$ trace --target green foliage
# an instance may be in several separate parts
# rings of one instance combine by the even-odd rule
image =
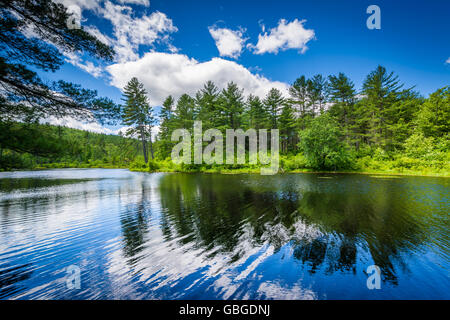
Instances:
[[[33,154],[22,152],[18,152],[14,149],[0,148],[0,169],[6,170],[15,169],[60,168],[108,167],[113,168],[128,167],[135,159],[143,157],[141,149],[138,140],[123,137],[115,135],[108,135],[89,132],[80,130],[48,125],[33,125],[14,123],[9,128],[9,130],[18,130],[21,136],[21,140],[17,142],[21,147],[24,143],[28,143],[34,150]],[[50,149],[42,151],[44,147]]]
[[[329,76],[329,86],[330,100],[333,102],[339,102],[342,104],[352,104],[355,98],[356,92],[354,88],[354,84],[344,73],[340,73],[336,76]]]
[[[280,158],[280,166],[282,170],[287,172],[292,171],[304,169],[308,168],[309,164],[308,160],[307,160],[303,154],[300,153],[296,155],[292,155],[282,156]]]
[[[173,131],[172,124],[173,114],[175,101],[172,96],[168,96],[165,100],[161,109],[160,116],[160,125],[158,137],[160,142],[158,147],[154,148],[162,155],[169,155],[174,144],[171,141],[171,132]]]
[[[403,90],[396,76],[380,66],[366,78],[364,96],[357,96],[353,82],[343,74],[329,77],[328,81],[319,75],[307,80],[304,76],[298,78],[290,89],[290,97],[283,97],[278,90],[270,90],[263,103],[257,96],[250,95],[244,103],[242,96],[242,91],[232,82],[221,93],[212,82],[208,82],[196,95],[196,99],[184,94],[178,100],[174,111],[169,117],[164,115],[162,124],[166,131],[155,144],[157,150],[155,163],[147,165],[133,165],[134,170],[147,171],[181,171],[188,172],[259,173],[259,165],[205,165],[174,165],[170,159],[170,148],[163,149],[164,144],[170,145],[170,134],[176,128],[186,128],[191,131],[194,120],[202,120],[204,130],[212,126],[218,128],[223,132],[228,128],[234,128],[238,122],[243,130],[269,128],[275,125],[280,131],[281,154],[280,161],[280,170],[284,172],[322,170],[347,170],[354,171],[431,174],[435,173],[446,175],[448,171],[449,149],[448,129],[442,125],[440,133],[432,133],[418,120],[419,116],[428,119],[427,113],[438,103],[438,110],[442,110],[436,123],[448,123],[446,116],[447,88],[440,89],[426,100],[411,90]],[[320,111],[324,103],[329,103],[328,109]],[[164,106],[175,104],[172,98]]]
[[[275,129],[278,128],[278,119],[279,113],[281,108],[284,103],[284,99],[281,93],[278,89],[274,88],[271,88],[263,102],[268,113],[270,122],[271,128]]]
[[[309,100],[315,114],[322,114],[324,111],[325,104],[328,98],[329,94],[330,85],[326,78],[319,74],[313,76],[313,78],[308,80],[307,84],[309,95]]]
[[[418,127],[426,136],[437,137],[441,137],[447,135],[450,130],[450,86],[447,86],[438,90],[430,95],[429,99],[424,102],[417,116],[417,123]]]
[[[426,99],[410,89],[404,89],[397,75],[379,66],[366,77],[360,92],[356,90],[353,81],[343,73],[326,77],[319,74],[309,79],[302,75],[296,79],[285,97],[279,89],[271,88],[262,99],[253,95],[245,96],[244,91],[231,81],[221,90],[210,80],[194,95],[182,94],[177,101],[170,95],[164,102],[160,114],[160,132],[154,144],[151,138],[151,131],[156,122],[145,87],[134,77],[124,89],[124,108],[113,103],[110,99],[97,97],[97,92],[63,81],[47,84],[40,79],[38,72],[57,70],[65,59],[55,47],[64,48],[66,52],[86,54],[111,61],[114,51],[83,30],[69,30],[65,24],[69,16],[64,7],[49,0],[32,0],[28,1],[6,0],[0,6],[0,83],[3,89],[0,94],[0,165],[1,169],[60,167],[127,167],[138,171],[237,172],[259,172],[260,165],[205,165],[174,165],[170,159],[171,150],[175,143],[171,141],[172,132],[179,128],[186,128],[192,133],[194,120],[202,120],[204,130],[215,128],[224,133],[226,129],[279,129],[281,145],[281,171],[328,170],[347,170],[401,172],[449,172],[450,87],[440,88]],[[100,120],[104,123],[121,121],[130,128],[127,132],[128,138],[102,135],[64,128],[38,124],[44,119],[52,116],[58,118],[67,116],[85,121]],[[27,28],[31,29],[38,37],[26,37],[23,32]],[[148,162],[147,144],[153,157]]]
[[[243,89],[240,89],[234,82],[230,82],[224,90],[223,90],[219,100],[221,114],[223,114],[223,119],[222,126],[234,129],[238,129],[242,126],[243,122],[244,102]]]
[[[434,141],[433,137],[425,137],[421,131],[410,136],[405,142],[404,146],[406,155],[413,158],[422,158],[428,155],[433,152],[434,146]]]
[[[293,108],[297,111],[299,115],[297,120],[299,128],[305,129],[306,125],[306,118],[311,116],[311,112],[310,107],[308,100],[309,93],[308,90],[308,82],[305,76],[300,76],[302,77],[297,78],[289,89],[290,98],[289,101]]]
[[[286,153],[289,151],[293,151],[292,145],[296,137],[296,133],[295,129],[296,125],[295,118],[295,114],[294,116],[295,111],[289,103],[285,103],[280,114],[278,122],[280,132],[281,146],[281,152]]]
[[[260,129],[267,128],[269,125],[269,114],[263,103],[259,97],[253,95],[249,95],[247,102],[247,110],[248,114],[247,117],[247,121],[249,128],[253,128],[257,130]]]
[[[132,137],[138,136],[142,143],[145,164],[148,160],[147,144],[149,141],[152,160],[154,156],[151,137],[152,127],[156,121],[153,115],[153,110],[148,101],[147,93],[142,83],[139,82],[137,78],[133,77],[127,84],[124,89],[124,99],[125,103],[122,114],[123,123],[129,127],[126,133],[127,136]]]
[[[26,1],[12,0],[1,1],[0,8],[1,15],[0,22],[0,84],[2,88],[0,95],[0,124],[5,127],[15,122],[31,124],[52,116],[58,118],[69,117],[87,121],[99,120],[103,122],[113,122],[117,120],[120,108],[108,98],[99,98],[96,91],[84,89],[77,85],[62,81],[58,81],[48,84],[41,79],[37,71],[56,71],[65,62],[62,52],[76,54],[87,54],[100,59],[112,60],[114,53],[112,49],[82,29],[68,29],[67,24],[70,15],[62,4],[57,4],[50,0],[30,0]],[[0,147],[13,149],[19,152],[43,152],[45,148],[37,148],[26,143],[23,134],[10,129],[7,134],[3,134],[0,138]],[[24,143],[9,144],[9,140],[24,141]]]
[[[304,154],[308,162],[308,165],[315,169],[336,170],[350,168],[351,166],[351,156],[345,145],[341,140],[341,133],[338,125],[336,121],[328,115],[322,115],[311,122],[311,127],[301,132],[300,133],[300,147]]]

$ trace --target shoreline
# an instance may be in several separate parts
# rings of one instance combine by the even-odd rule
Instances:
[[[431,177],[450,178],[450,173],[441,173],[437,172],[433,173],[409,172],[403,172],[381,171],[322,171],[314,170],[310,171],[306,170],[295,170],[291,171],[286,171],[276,173],[278,174],[352,174],[373,175],[377,175],[384,176],[382,175],[397,176],[412,176]],[[151,171],[144,169],[127,169],[132,172],[165,173],[193,173],[233,175],[234,174],[249,174],[253,175],[256,174],[260,175],[259,169],[252,171],[242,172],[245,171],[233,170],[225,171],[225,172],[209,170],[205,171],[173,171],[159,170]]]
[[[66,166],[68,167],[50,168],[45,168],[43,167],[27,169],[0,170],[0,172],[12,172],[35,171],[55,170],[66,169],[125,169],[131,172],[163,173],[192,173],[215,174],[231,175],[240,174],[250,174],[248,175],[260,174],[260,168],[247,170],[243,169],[208,170],[199,171],[191,170],[181,171],[183,170],[159,170],[149,171],[147,168],[143,169],[124,167],[104,166],[92,167],[74,167]],[[435,172],[427,173],[410,171],[412,172],[388,171],[326,171],[305,169],[305,170],[280,171],[276,174],[352,174],[373,175],[402,176],[414,176],[429,177],[450,178],[450,172]]]

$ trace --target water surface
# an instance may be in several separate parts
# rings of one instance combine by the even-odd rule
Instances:
[[[450,299],[449,179],[445,178],[315,174],[289,174],[272,176],[195,174],[133,173],[126,170],[91,169],[66,169],[34,172],[0,173],[0,299]],[[381,290],[367,289],[367,267],[377,264],[381,271]],[[68,266],[77,266],[80,270],[80,289],[67,287]]]

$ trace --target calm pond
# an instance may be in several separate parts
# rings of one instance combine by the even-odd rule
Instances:
[[[135,173],[124,170],[90,169],[66,169],[32,172],[0,173],[0,299],[450,299],[449,178],[375,176],[342,174],[281,174],[273,176],[160,173]],[[369,290],[367,286],[367,267],[377,265],[381,271],[381,288]],[[71,277],[80,269],[79,290]]]

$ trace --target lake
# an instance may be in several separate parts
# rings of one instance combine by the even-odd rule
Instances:
[[[65,169],[60,170],[9,172],[0,173],[0,299],[450,299],[449,178],[376,176],[350,174],[279,174],[274,176],[162,173],[136,173],[125,170],[101,169]],[[380,270],[380,289],[368,289],[367,282],[371,274],[367,269],[375,264]]]

